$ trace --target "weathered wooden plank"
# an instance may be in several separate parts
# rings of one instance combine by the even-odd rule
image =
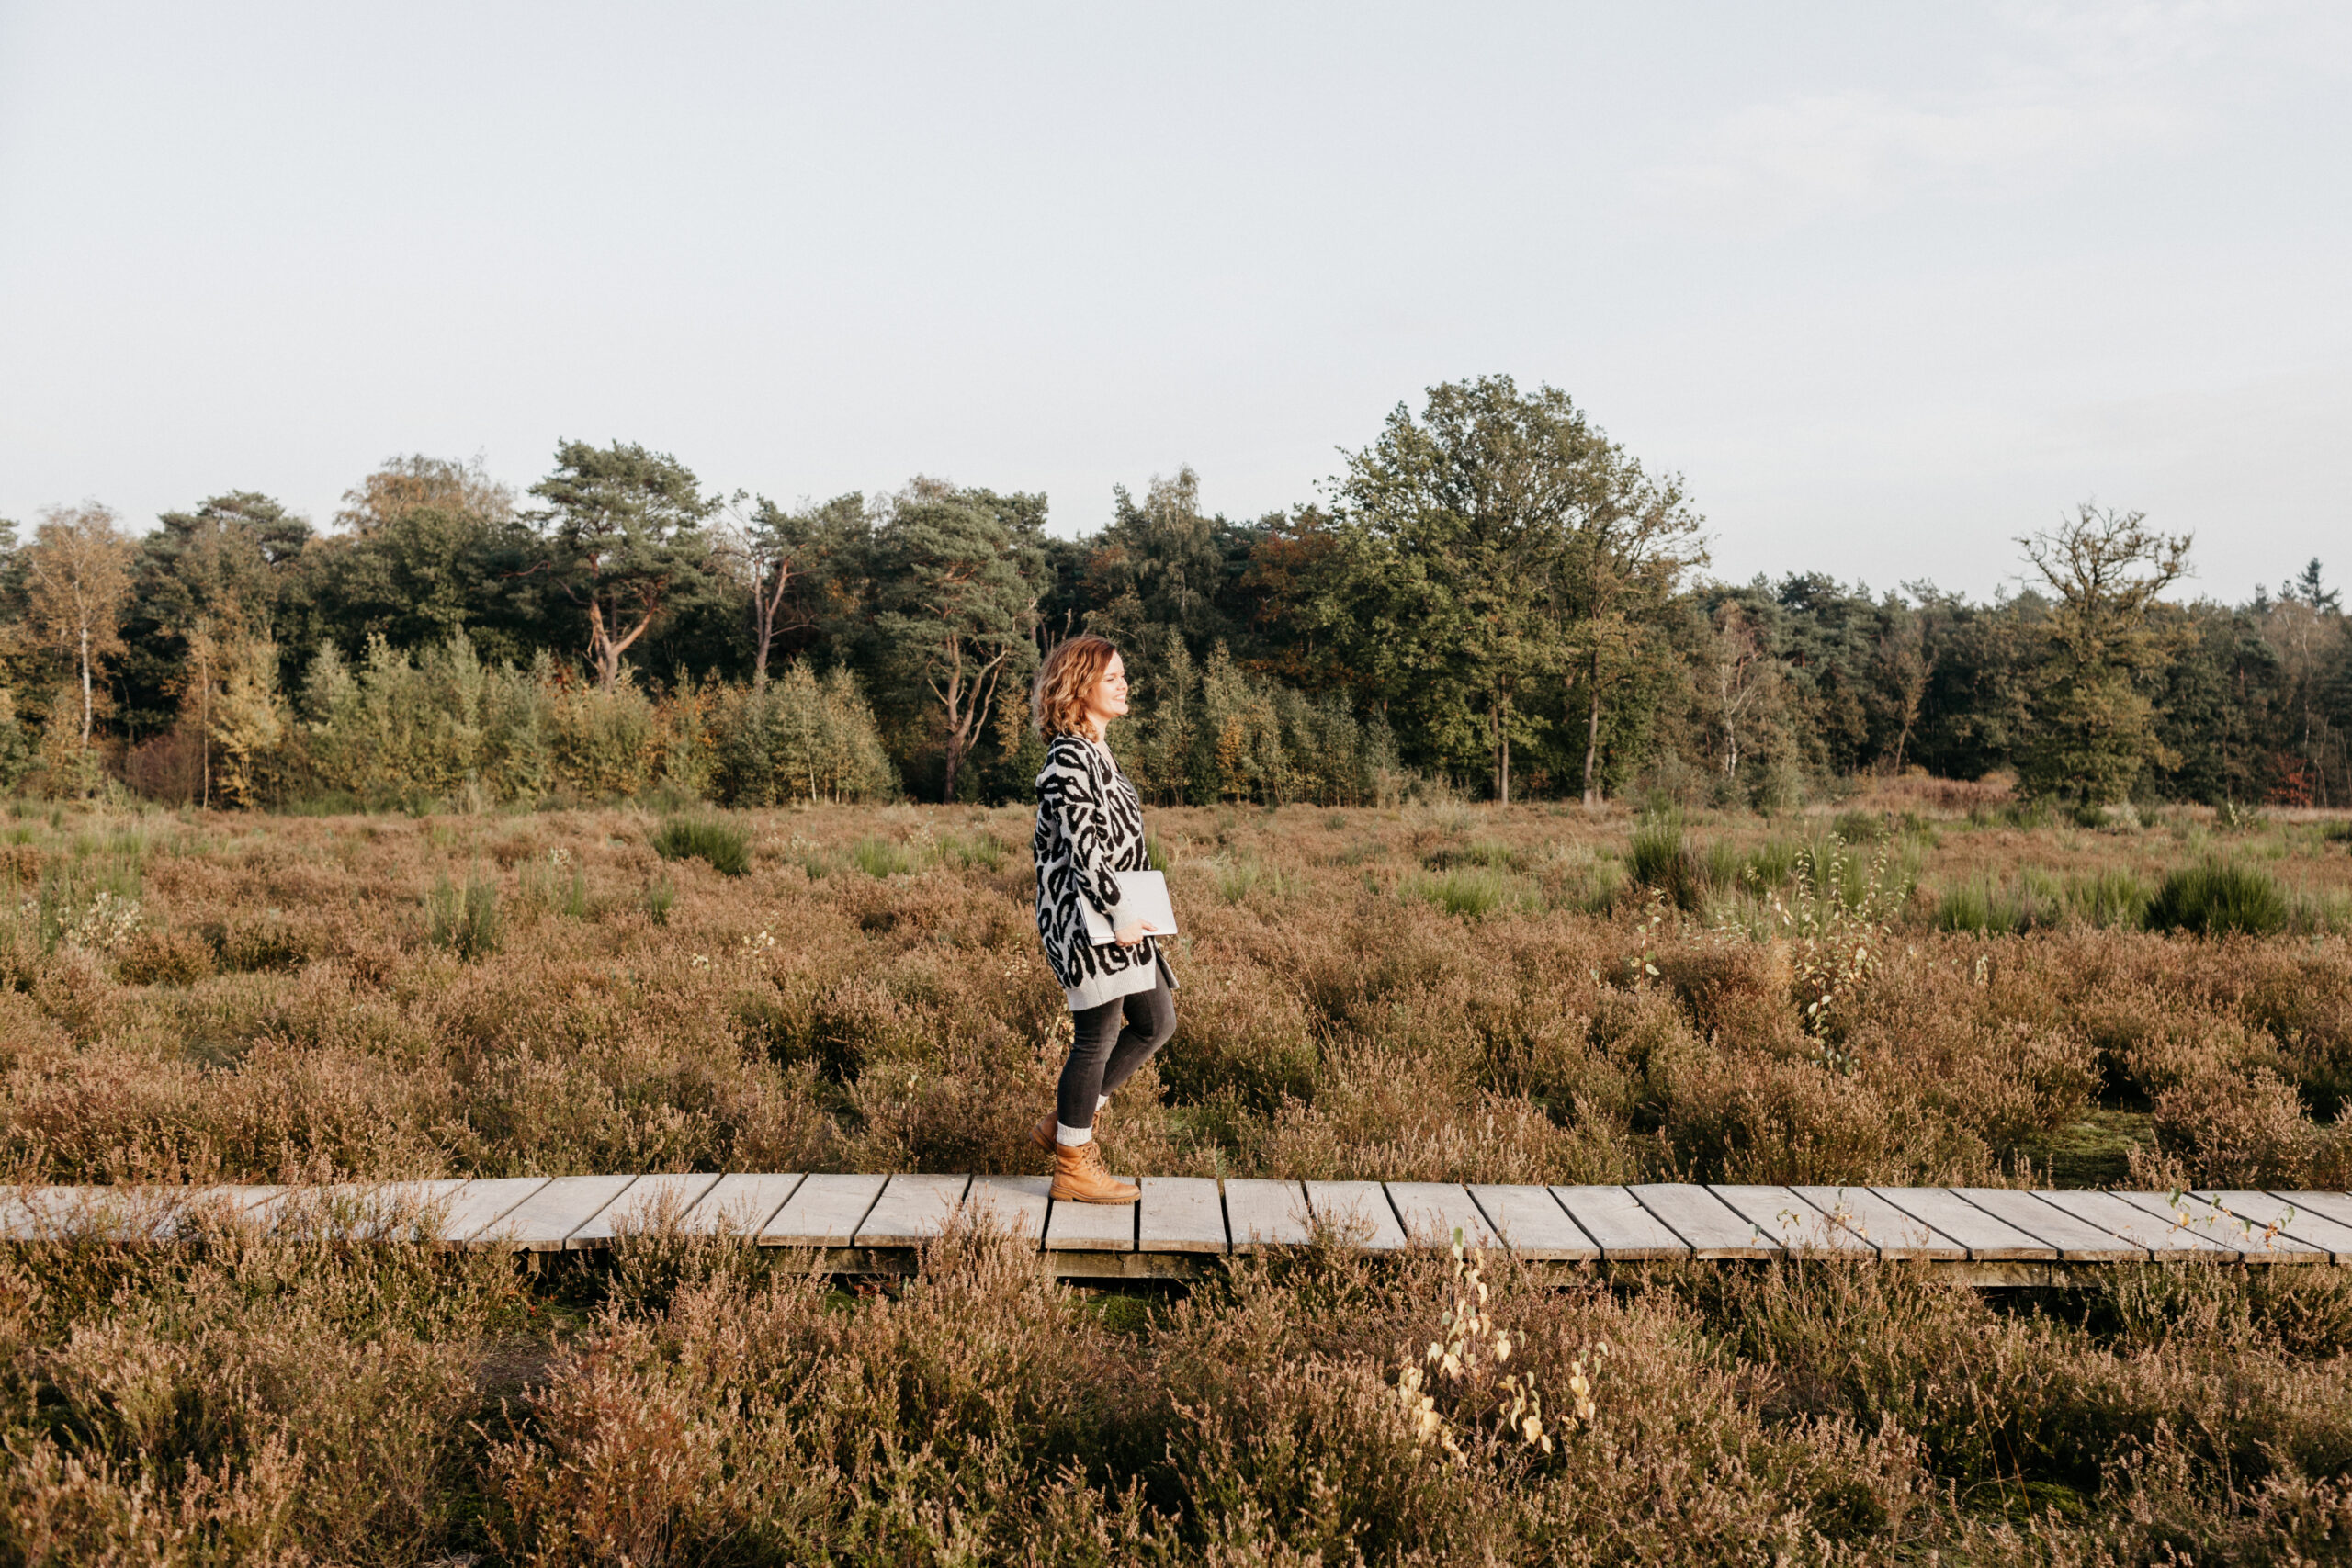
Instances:
[[[21,1241],[62,1239],[73,1235],[101,1233],[130,1239],[150,1239],[170,1235],[172,1217],[180,1205],[181,1193],[174,1189],[80,1185],[50,1185],[12,1189],[0,1198],[0,1239]]]
[[[53,1238],[63,1234],[70,1224],[78,1227],[81,1215],[88,1212],[89,1201],[83,1198],[79,1188],[50,1186],[25,1186],[0,1192],[0,1240],[27,1241]]]
[[[566,1247],[574,1251],[609,1248],[621,1230],[648,1231],[666,1222],[677,1226],[703,1195],[715,1186],[719,1177],[715,1173],[669,1173],[643,1175],[565,1239]]]
[[[871,1174],[809,1174],[758,1235],[763,1246],[847,1247],[888,1179],[886,1176]]]
[[[1057,1201],[1051,1204],[1045,1234],[1044,1249],[1049,1252],[1072,1251],[1133,1252],[1136,1248],[1138,1203],[1096,1204]]]
[[[501,1218],[487,1226],[468,1243],[469,1248],[549,1252],[562,1250],[567,1238],[639,1179],[633,1174],[554,1178]]]
[[[2048,1192],[2002,1189],[1963,1188],[1951,1190],[1973,1205],[2054,1247],[2062,1260],[2083,1262],[2132,1262],[2147,1260],[2148,1248],[2131,1238],[2118,1235],[2109,1226],[2083,1218],[2065,1206],[2046,1201]]]
[[[912,1247],[933,1240],[944,1229],[968,1188],[970,1177],[963,1175],[902,1174],[891,1176],[874,1205],[855,1232],[854,1245],[864,1247]]]
[[[245,1227],[266,1228],[275,1224],[277,1213],[287,1201],[290,1190],[283,1186],[254,1184],[222,1184],[174,1191],[166,1189],[165,1211],[144,1229],[146,1235],[154,1240],[175,1239],[194,1225],[199,1218],[232,1222]]]
[[[463,1247],[470,1243],[474,1237],[547,1185],[547,1177],[503,1179],[480,1179],[468,1181],[448,1201],[438,1224],[438,1236],[444,1244]]]
[[[1045,1270],[1057,1280],[1196,1280],[1209,1277],[1217,1266],[1208,1256],[1195,1253],[1157,1252],[1114,1252],[1066,1250],[1042,1252],[1040,1258]]]
[[[1305,1245],[1313,1241],[1312,1213],[1301,1183],[1242,1178],[1225,1181],[1225,1204],[1231,1246],[1234,1252],[1252,1252],[1271,1247]]]
[[[1764,1258],[1782,1256],[1783,1249],[1774,1236],[1726,1205],[1702,1186],[1682,1183],[1635,1185],[1626,1190],[1690,1246],[1693,1258]]]
[[[2334,1263],[2352,1262],[2352,1226],[2296,1205],[2285,1199],[2267,1192],[2242,1190],[2201,1191],[2195,1195],[2248,1227],[2252,1238],[2272,1234],[2288,1236],[2309,1247],[2324,1250]]]
[[[1786,1186],[1729,1184],[1710,1186],[1709,1191],[1767,1235],[1773,1236],[1791,1256],[1810,1258],[1841,1256],[1876,1257],[1878,1249],[1857,1233],[1833,1221]]]
[[[393,1234],[440,1235],[438,1222],[451,1198],[468,1183],[462,1179],[365,1183],[339,1183],[291,1193],[279,1215],[279,1225],[318,1226],[322,1232],[359,1239],[379,1239]]]
[[[1014,1236],[1035,1243],[1041,1242],[1049,1212],[1051,1178],[1045,1176],[975,1176],[964,1200],[965,1212],[977,1220],[1006,1229]]]
[[[2273,1190],[2271,1195],[2294,1204],[2304,1212],[2314,1213],[2343,1224],[2352,1225],[2352,1197],[2341,1192],[2328,1191],[2290,1191]]]
[[[1466,1247],[1499,1247],[1500,1239],[1464,1186],[1453,1183],[1386,1183],[1387,1193],[1406,1234],[1415,1244],[1444,1247],[1459,1243]]]
[[[2237,1257],[2241,1250],[2218,1239],[2199,1235],[2129,1202],[2114,1193],[2103,1191],[2042,1190],[2035,1195],[2086,1223],[2105,1228],[2117,1236],[2148,1248],[2152,1255],[2161,1258]]]
[[[103,1195],[127,1190],[71,1185],[24,1185],[0,1191],[0,1240],[19,1241],[50,1240],[103,1226],[123,1227],[138,1206],[119,1197],[110,1200]]]
[[[804,1176],[798,1173],[736,1173],[720,1176],[682,1219],[680,1229],[689,1234],[756,1236],[803,1181]]]
[[[1370,1250],[1398,1250],[1408,1243],[1381,1183],[1368,1181],[1307,1181],[1304,1187],[1312,1219],[1330,1228],[1338,1238]]]
[[[1138,1214],[1138,1250],[1145,1253],[1185,1253],[1223,1254],[1227,1248],[1224,1207],[1217,1182],[1208,1178],[1141,1177],[1142,1196]]]
[[[205,1209],[228,1214],[246,1223],[266,1223],[285,1201],[289,1189],[276,1184],[222,1184],[190,1190],[179,1205],[184,1211]]]
[[[1867,1187],[1847,1186],[1794,1185],[1789,1190],[1876,1248],[1882,1258],[1956,1260],[1967,1258],[1967,1249],[1952,1238],[1938,1233],[1932,1225],[1896,1206]]]
[[[1531,1260],[1599,1259],[1602,1252],[1568,1215],[1549,1190],[1541,1186],[1473,1185],[1467,1190],[1494,1231],[1515,1256]]]
[[[1939,1234],[1964,1248],[1969,1258],[1979,1261],[2056,1260],[2060,1249],[1972,1204],[1952,1190],[1938,1188],[1876,1188],[1870,1190],[1901,1213],[1933,1227]]]
[[[2145,1261],[2148,1250],[2047,1202],[2032,1192],[2006,1189],[1962,1188],[1951,1190],[1972,1204],[2054,1248],[2060,1258],[2069,1261],[2118,1262]]]
[[[1621,1186],[1563,1185],[1549,1190],[1582,1230],[1599,1245],[1604,1258],[1613,1262],[1690,1258],[1691,1247],[1634,1197],[1628,1190]]]
[[[2328,1263],[2330,1253],[2288,1235],[2268,1233],[2187,1193],[2177,1195],[2145,1191],[2117,1191],[2112,1196],[2145,1213],[2172,1236],[2190,1235],[2217,1244],[2248,1262]]]

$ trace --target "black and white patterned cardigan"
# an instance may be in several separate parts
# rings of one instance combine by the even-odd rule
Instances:
[[[1090,904],[1115,926],[1121,897],[1117,874],[1149,869],[1138,795],[1105,749],[1078,735],[1060,735],[1050,739],[1046,764],[1035,780],[1039,800],[1032,845],[1037,875],[1036,920],[1048,962],[1075,1012],[1152,987],[1163,975],[1171,989],[1176,983],[1150,938],[1127,948],[1089,942],[1082,907]]]

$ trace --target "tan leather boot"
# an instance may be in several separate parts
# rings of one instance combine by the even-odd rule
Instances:
[[[1042,1151],[1050,1154],[1057,1147],[1057,1134],[1058,1124],[1057,1112],[1050,1111],[1033,1126],[1031,1142]],[[1103,1131],[1109,1120],[1108,1109],[1098,1111],[1093,1125],[1096,1145],[1101,1145]]]
[[[1136,1201],[1141,1192],[1138,1186],[1118,1180],[1104,1168],[1099,1146],[1092,1141],[1078,1145],[1057,1145],[1055,1172],[1049,1194],[1055,1201],[1108,1204],[1125,1204]]]

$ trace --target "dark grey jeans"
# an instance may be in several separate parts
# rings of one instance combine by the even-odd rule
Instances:
[[[1074,1128],[1091,1128],[1100,1097],[1114,1092],[1171,1036],[1175,1026],[1173,999],[1163,970],[1152,988],[1072,1013],[1076,1036],[1058,1085],[1057,1115],[1060,1124]]]

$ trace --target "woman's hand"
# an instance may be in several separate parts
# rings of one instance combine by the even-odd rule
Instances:
[[[1159,934],[1155,927],[1147,922],[1140,921],[1116,929],[1113,932],[1114,942],[1123,947],[1132,947],[1149,936]]]

